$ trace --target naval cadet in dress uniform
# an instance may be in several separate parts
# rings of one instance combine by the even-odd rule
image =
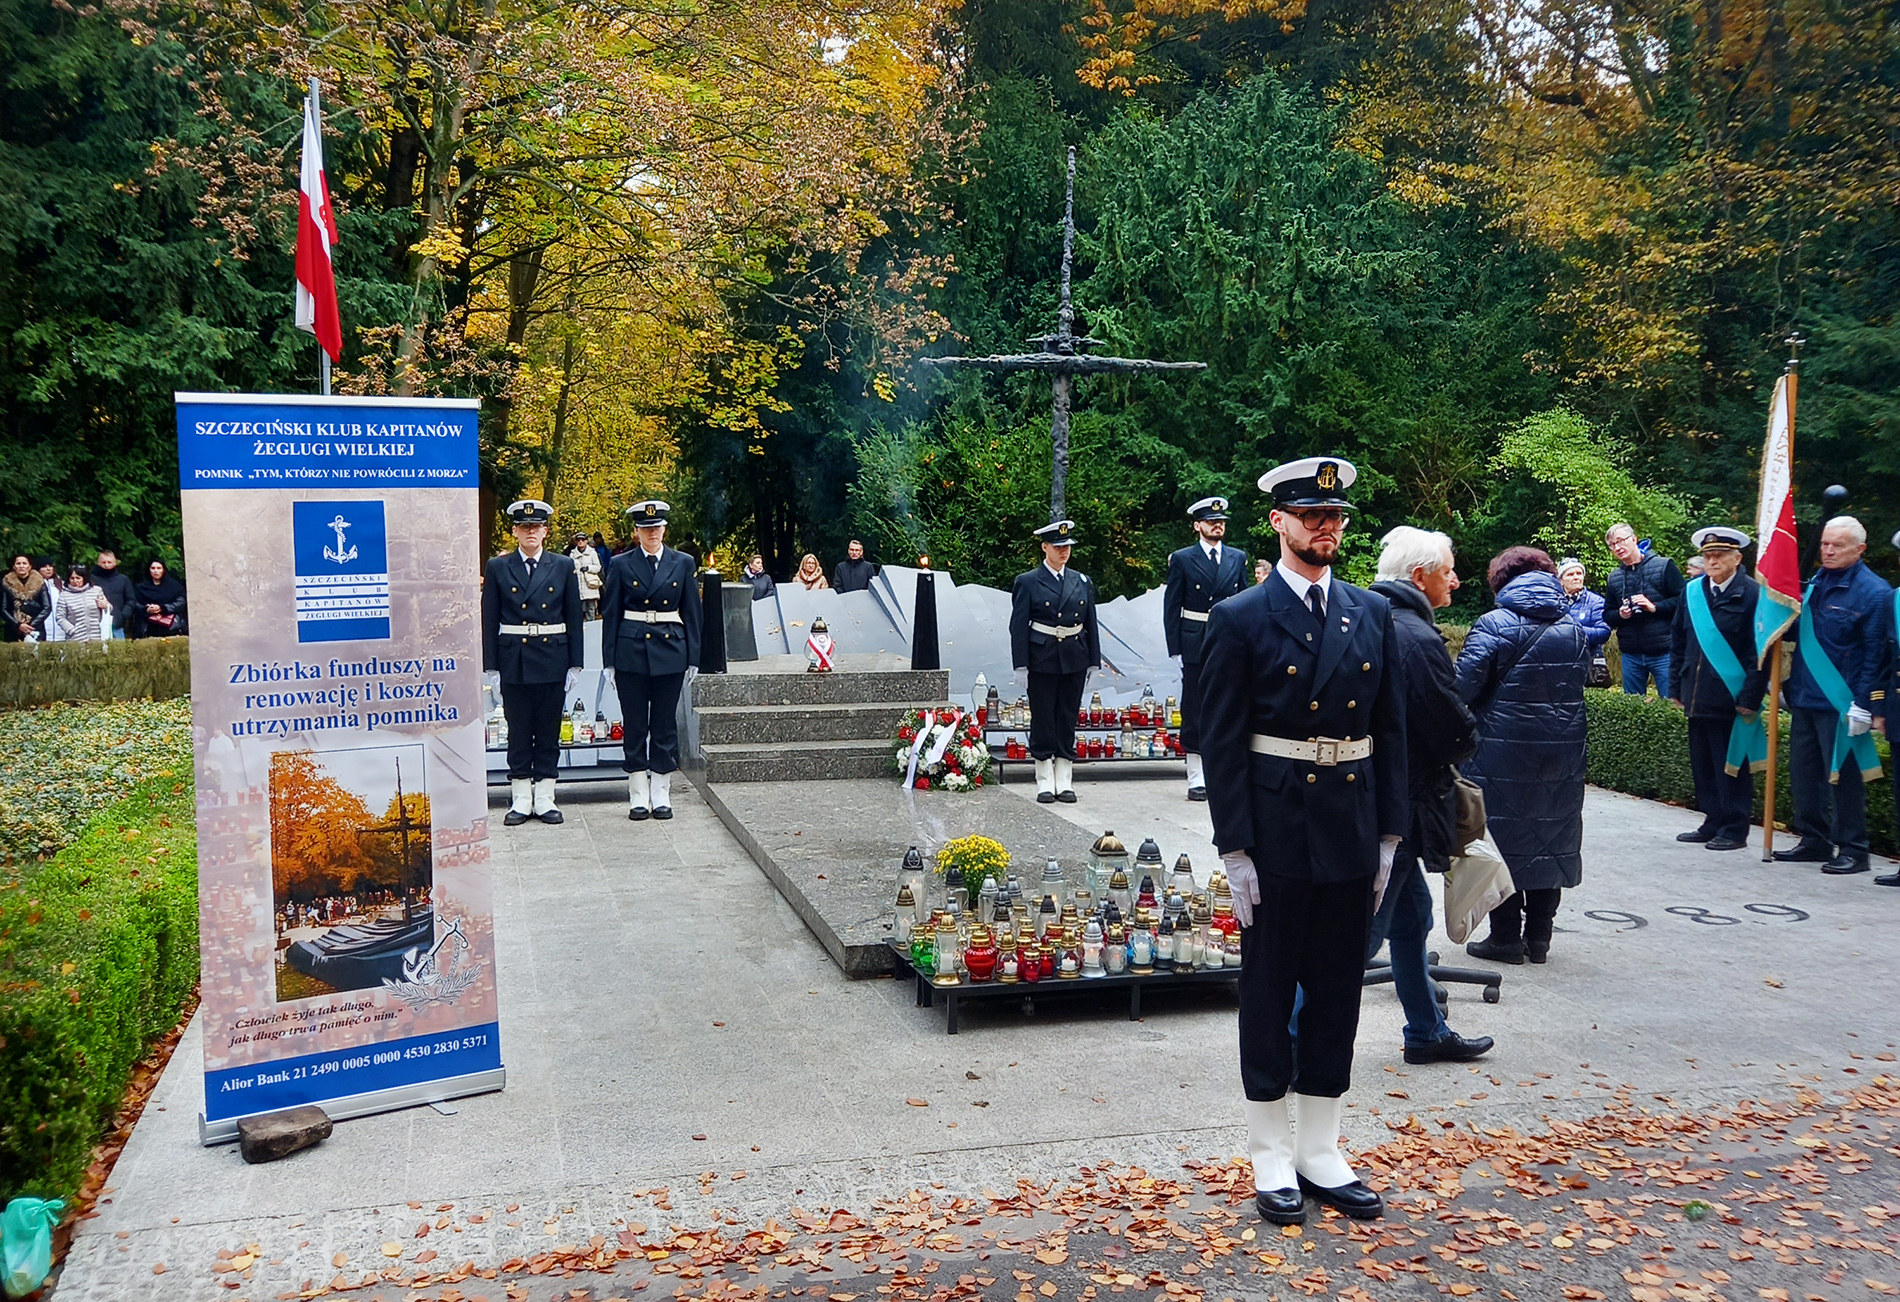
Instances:
[[[498,686],[509,732],[508,769],[512,800],[503,824],[516,827],[533,817],[551,825],[564,821],[554,801],[563,703],[579,678],[584,656],[580,586],[572,559],[545,549],[553,507],[537,499],[512,502],[506,512],[519,547],[488,561],[482,593],[483,669]]]
[[[670,777],[680,767],[677,710],[687,671],[697,669],[702,631],[702,607],[692,557],[664,544],[669,504],[656,499],[634,504],[624,515],[637,531],[638,545],[615,557],[608,568],[602,591],[603,653],[606,678],[615,684],[623,717],[623,767],[629,778],[629,819],[671,819]]]
[[[1742,552],[1752,543],[1748,534],[1733,527],[1715,526],[1696,531],[1692,540],[1706,566],[1703,574],[1689,581],[1671,629],[1670,685],[1672,702],[1687,713],[1692,774],[1702,826],[1675,839],[1720,851],[1741,849],[1747,844],[1754,789],[1751,767],[1766,764],[1766,730],[1759,717],[1769,678],[1756,655],[1754,625],[1760,587],[1742,568]]]
[[[1064,519],[1034,531],[1041,544],[1045,562],[1014,579],[1010,625],[1013,667],[1027,673],[1027,696],[1031,711],[1028,747],[1035,762],[1039,803],[1074,803],[1073,774],[1077,717],[1089,672],[1101,663],[1095,594],[1091,579],[1068,565],[1075,537],[1073,521]]]
[[[1243,930],[1239,1022],[1241,1069],[1258,1210],[1272,1224],[1296,1224],[1304,1219],[1303,1193],[1356,1219],[1381,1216],[1383,1200],[1356,1177],[1338,1148],[1343,1097],[1349,1083],[1369,925],[1409,818],[1403,682],[1392,612],[1386,598],[1347,583],[1331,574],[1351,506],[1344,494],[1357,477],[1352,464],[1331,456],[1302,459],[1273,469],[1258,481],[1274,500],[1269,520],[1280,539],[1280,560],[1264,582],[1212,607],[1203,649],[1201,737],[1213,830]],[[1301,992],[1297,1062],[1289,1029],[1297,992]]]
[[[1188,800],[1203,801],[1207,798],[1202,757],[1199,746],[1199,723],[1202,702],[1201,673],[1203,646],[1209,612],[1215,603],[1239,593],[1248,585],[1248,556],[1241,550],[1224,546],[1228,500],[1214,495],[1194,503],[1188,510],[1199,541],[1169,555],[1163,613],[1167,652],[1178,660],[1182,670],[1180,738],[1186,753]]]

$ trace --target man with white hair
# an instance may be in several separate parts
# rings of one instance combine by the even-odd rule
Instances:
[[[1623,689],[1626,694],[1644,695],[1652,678],[1661,697],[1670,697],[1669,664],[1671,630],[1687,583],[1673,560],[1654,551],[1645,554],[1630,524],[1616,523],[1606,533],[1604,541],[1620,565],[1606,580],[1604,620],[1617,637],[1621,657]]]
[[[1866,530],[1854,516],[1838,516],[1823,525],[1820,547],[1821,568],[1805,592],[1792,667],[1784,688],[1791,713],[1791,782],[1794,801],[1793,828],[1801,838],[1793,848],[1775,852],[1777,861],[1822,863],[1825,874],[1844,875],[1869,871],[1864,781],[1882,772],[1870,732],[1885,729],[1886,690],[1893,674],[1893,590],[1865,564]]]
[[[1367,949],[1368,960],[1389,940],[1394,987],[1405,1011],[1404,1056],[1407,1063],[1467,1062],[1483,1056],[1494,1046],[1491,1037],[1466,1038],[1450,1030],[1432,992],[1426,944],[1432,925],[1432,897],[1424,872],[1446,872],[1451,857],[1464,849],[1456,843],[1456,800],[1452,766],[1469,757],[1476,747],[1476,720],[1458,694],[1454,669],[1443,633],[1435,626],[1434,611],[1448,606],[1459,585],[1450,539],[1444,534],[1401,525],[1384,535],[1374,591],[1391,603],[1404,683],[1409,813],[1408,828],[1397,850],[1391,881],[1374,917]]]

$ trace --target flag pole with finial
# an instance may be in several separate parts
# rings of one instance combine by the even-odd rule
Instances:
[[[1791,352],[1772,397],[1763,454],[1757,524],[1757,577],[1761,587],[1754,624],[1759,661],[1767,658],[1770,670],[1766,726],[1768,737],[1765,771],[1762,858],[1767,863],[1773,859],[1778,770],[1780,693],[1786,660],[1785,634],[1799,617],[1802,589],[1793,507],[1794,434],[1800,348],[1806,340],[1796,331],[1785,338]]]

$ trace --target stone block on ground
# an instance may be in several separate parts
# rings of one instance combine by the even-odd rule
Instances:
[[[304,1105],[282,1111],[241,1119],[238,1123],[240,1150],[245,1162],[254,1164],[274,1161],[322,1142],[333,1133],[334,1123],[321,1107]]]

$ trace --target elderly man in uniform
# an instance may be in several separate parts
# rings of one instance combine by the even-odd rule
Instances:
[[[1044,556],[1044,563],[1014,579],[1010,625],[1013,667],[1026,673],[1031,714],[1029,748],[1035,762],[1038,803],[1074,803],[1073,770],[1078,712],[1089,672],[1100,665],[1100,649],[1094,589],[1090,578],[1068,565],[1075,537],[1073,521],[1064,519],[1034,531]]]
[[[615,685],[623,715],[623,768],[629,780],[628,816],[631,821],[671,818],[670,777],[679,767],[677,708],[688,670],[696,670],[702,631],[702,608],[692,558],[664,544],[669,506],[658,499],[635,503],[624,515],[636,530],[638,545],[615,557],[608,567],[602,595],[602,645],[606,679]]]
[[[583,662],[582,601],[574,563],[569,557],[545,549],[553,507],[541,500],[523,499],[506,508],[518,548],[493,558],[487,563],[482,598],[483,668],[492,685],[498,686],[509,731],[508,770],[512,800],[503,825],[516,827],[533,817],[551,825],[563,822],[555,798],[563,701],[579,678]]]
[[[1215,843],[1227,872],[1243,936],[1238,1039],[1258,1211],[1272,1224],[1297,1224],[1305,1218],[1303,1194],[1359,1220],[1381,1216],[1384,1201],[1356,1177],[1338,1147],[1344,1094],[1349,1085],[1369,927],[1409,820],[1404,690],[1393,614],[1387,600],[1332,576],[1357,470],[1342,458],[1306,458],[1270,470],[1259,482],[1275,503],[1269,519],[1281,542],[1281,558],[1265,582],[1213,608],[1202,661],[1202,738]],[[1297,1062],[1288,1028],[1299,993]]]
[[[1773,854],[1781,862],[1821,862],[1825,874],[1844,875],[1869,871],[1864,781],[1881,773],[1870,729],[1885,729],[1885,693],[1893,674],[1894,591],[1865,565],[1866,531],[1855,517],[1839,516],[1824,524],[1820,546],[1821,567],[1805,592],[1792,668],[1783,690],[1791,712],[1791,777],[1797,845]]]
[[[1689,582],[1672,628],[1670,676],[1672,702],[1688,714],[1691,767],[1702,825],[1678,835],[1677,841],[1703,844],[1711,851],[1735,850],[1746,846],[1752,808],[1753,786],[1751,766],[1766,763],[1767,734],[1759,715],[1769,676],[1756,655],[1754,626],[1759,586],[1742,568],[1742,553],[1753,541],[1740,529],[1715,525],[1695,532],[1692,541],[1704,563],[1704,573]]]
[[[1203,763],[1198,744],[1202,691],[1200,683],[1203,646],[1208,617],[1213,605],[1246,589],[1249,563],[1243,550],[1224,547],[1228,500],[1217,496],[1200,499],[1188,509],[1199,541],[1172,553],[1168,561],[1163,617],[1168,653],[1176,659],[1182,670],[1180,736],[1186,753],[1188,800],[1207,800]]]

